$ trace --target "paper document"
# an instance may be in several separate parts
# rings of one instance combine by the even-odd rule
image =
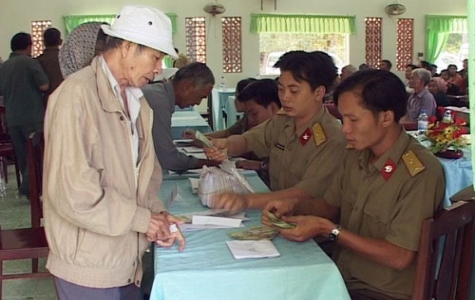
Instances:
[[[278,257],[280,254],[274,245],[271,240],[247,241],[239,241],[226,241],[227,245],[235,259],[256,258]]]
[[[240,227],[242,222],[241,219],[228,218],[224,217],[204,216],[194,215],[192,219],[192,224],[195,225],[214,225],[230,227]]]
[[[182,150],[187,153],[202,153],[205,151],[201,148],[193,146],[190,146],[192,147],[182,147]]]

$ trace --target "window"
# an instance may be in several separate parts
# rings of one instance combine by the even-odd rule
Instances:
[[[413,32],[414,32],[413,28],[414,20],[412,19],[402,18],[397,20],[397,45],[396,62],[397,70],[405,70],[406,65],[413,63]]]
[[[348,63],[349,40],[348,35],[355,32],[354,17],[342,16],[287,15],[251,14],[251,32],[259,34],[260,60],[260,74],[267,75],[277,75],[280,71],[272,67],[283,53],[293,50],[315,51],[318,50],[327,52],[333,59],[336,66],[340,69]]]
[[[193,61],[204,63],[206,63],[206,30],[205,17],[188,17],[185,19],[186,41],[186,53],[189,58]]]
[[[31,32],[32,40],[33,46],[32,44],[33,57],[37,57],[42,54],[44,49],[43,36],[43,32],[50,27],[51,27],[52,23],[51,20],[41,20],[39,21],[32,21],[31,24]]]
[[[348,34],[326,34],[304,33],[259,33],[260,64],[260,75],[276,75],[280,74],[279,69],[273,68],[278,59],[286,52],[293,50],[315,51],[317,50],[327,52],[332,58],[339,71],[343,67],[348,64]]]
[[[446,44],[439,55],[433,63],[438,66],[438,72],[444,69],[447,69],[448,64],[452,64],[456,65],[458,70],[463,69],[463,60],[468,58],[469,50],[468,33],[452,33],[448,35]]]
[[[365,19],[365,33],[366,39],[365,54],[366,64],[373,68],[379,68],[382,57],[382,18],[369,17]]]
[[[463,60],[468,57],[469,46],[468,41],[468,25],[466,16],[434,16],[430,15],[426,16],[427,36],[426,40],[427,40],[425,56],[425,60],[438,66],[438,71],[445,69],[450,64],[456,64],[459,70],[463,68]]]
[[[241,17],[222,17],[222,29],[223,65],[223,73],[242,73],[242,56],[241,33]]]

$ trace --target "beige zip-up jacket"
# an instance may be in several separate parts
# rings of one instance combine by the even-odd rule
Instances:
[[[142,277],[141,257],[149,244],[145,236],[151,217],[151,213],[165,210],[157,195],[162,178],[161,169],[156,158],[151,134],[152,112],[144,98],[140,98],[141,108],[137,124],[139,139],[139,162],[137,166],[133,163],[131,141],[131,126],[112,90],[97,58],[91,65],[68,77],[49,99],[45,122],[45,144],[43,194],[45,228],[50,249],[47,267],[52,274],[69,282],[89,287],[103,288],[123,286],[132,283],[139,285]]]

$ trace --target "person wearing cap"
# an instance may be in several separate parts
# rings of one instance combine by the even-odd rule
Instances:
[[[313,52],[293,51],[283,55],[276,64],[281,71],[278,81],[278,93],[282,106],[282,110],[269,120],[240,135],[233,135],[225,139],[213,139],[212,142],[216,149],[205,148],[206,153],[210,159],[221,161],[227,158],[222,150],[227,149],[227,155],[238,156],[251,151],[261,158],[269,156],[270,193],[258,194],[226,194],[216,195],[213,200],[213,208],[224,208],[233,211],[239,211],[251,208],[262,208],[270,201],[274,199],[309,199],[322,196],[331,182],[334,174],[341,161],[345,147],[344,140],[339,121],[331,115],[322,103],[325,94],[337,76],[336,69],[332,59],[328,54],[318,51]]]
[[[171,23],[168,17],[157,9],[145,6],[124,6],[111,26],[102,24],[102,29],[108,36],[103,54],[93,59],[90,65],[67,77],[50,97],[45,121],[44,132],[45,141],[43,186],[44,226],[50,250],[46,267],[54,277],[59,300],[94,299],[118,300],[123,299],[141,299],[142,257],[150,242],[155,242],[158,246],[170,247],[177,243],[180,251],[184,249],[185,241],[179,230],[174,230],[180,221],[168,213],[157,197],[161,181],[161,169],[156,159],[151,133],[152,113],[140,89],[161,72],[162,59],[166,54],[176,56],[172,41]]]
[[[156,154],[160,164],[163,169],[181,173],[191,169],[200,168],[205,165],[216,165],[216,163],[205,159],[199,159],[195,157],[187,155],[179,151],[173,143],[171,128],[171,123],[172,115],[175,111],[175,106],[184,108],[200,104],[203,98],[205,98],[211,93],[215,80],[211,70],[204,63],[194,62],[179,69],[171,81],[163,82],[159,82],[147,85],[142,88],[143,93],[153,111],[153,129],[152,131]]]

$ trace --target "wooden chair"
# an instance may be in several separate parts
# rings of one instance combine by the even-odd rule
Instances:
[[[43,152],[44,146],[43,132],[36,132],[31,134],[28,140],[27,147],[28,166],[30,174],[30,184],[31,218],[32,227],[28,228],[4,230],[0,229],[0,297],[2,292],[2,286],[3,280],[9,279],[32,278],[51,276],[49,272],[38,272],[38,258],[46,257],[49,251],[44,229],[41,225],[42,212],[40,199],[41,193],[42,171]],[[18,260],[21,259],[32,259],[32,267],[31,272],[20,274],[11,274],[7,275],[3,274],[3,262],[10,260]]]
[[[27,141],[27,158],[29,175],[31,211],[31,224],[33,228],[39,228],[41,225],[41,220],[43,216],[42,209],[42,203],[41,199],[42,193],[42,179],[43,167],[44,145],[44,136],[43,131],[40,131],[31,133]]]
[[[471,201],[461,206],[448,211],[444,210],[439,213],[433,218],[425,220],[422,225],[421,235],[419,244],[412,300],[469,300],[473,258],[474,254],[475,212],[475,202]]]
[[[8,184],[8,179],[7,162],[6,158],[10,158],[14,163],[17,183],[18,188],[20,188],[21,181],[20,176],[20,171],[15,153],[13,144],[11,139],[8,133],[8,128],[5,119],[5,107],[0,105],[0,160],[3,166],[3,174],[5,174],[5,180]]]

